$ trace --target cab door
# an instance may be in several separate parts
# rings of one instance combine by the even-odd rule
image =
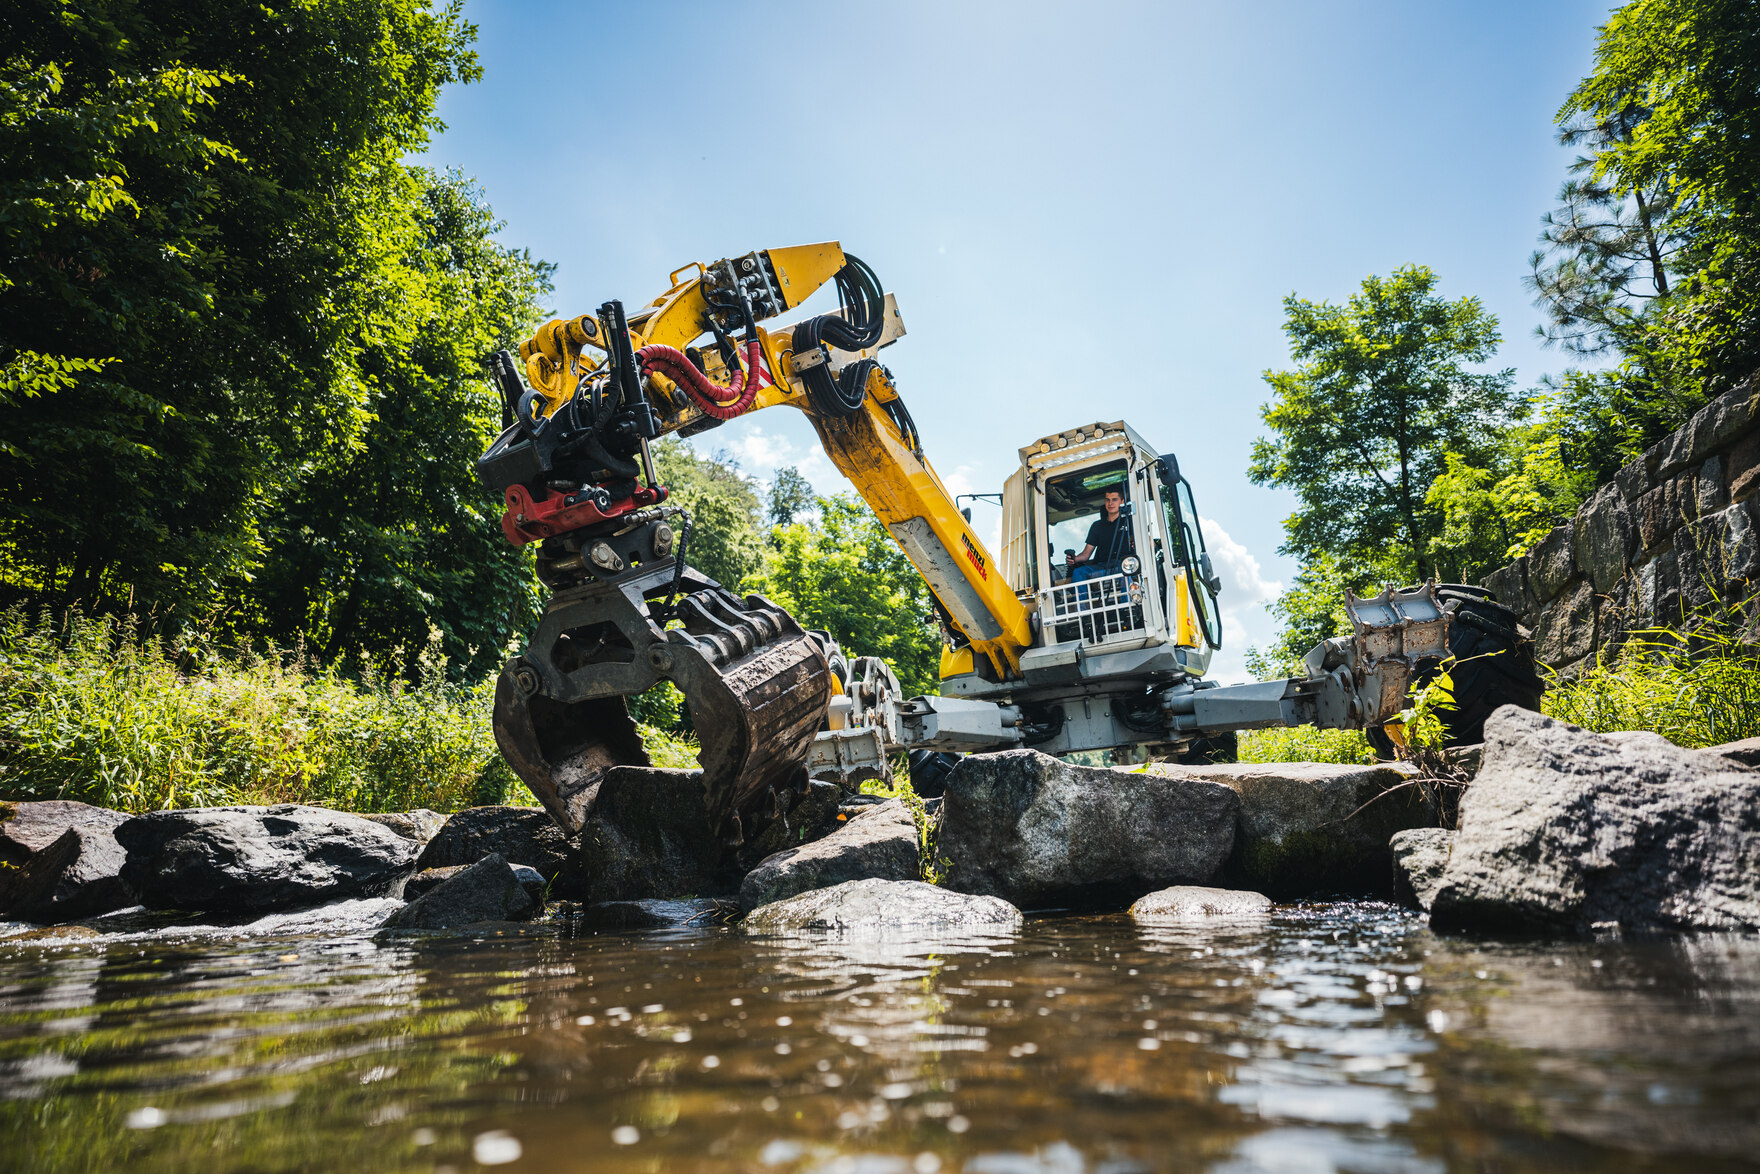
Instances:
[[[1198,515],[1188,482],[1178,472],[1170,457],[1159,463],[1159,486],[1167,529],[1174,548],[1170,552],[1170,580],[1166,590],[1167,611],[1178,629],[1189,607],[1193,627],[1211,649],[1219,649],[1221,642],[1220,615],[1217,600],[1217,583],[1205,548]]]

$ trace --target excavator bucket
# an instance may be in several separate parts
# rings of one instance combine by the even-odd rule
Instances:
[[[805,788],[807,751],[825,715],[833,687],[824,648],[783,610],[754,594],[741,599],[693,572],[684,581],[688,591],[674,608],[663,603],[675,581],[671,563],[564,590],[553,597],[526,651],[506,666],[497,684],[493,725],[498,743],[507,761],[570,836],[582,829],[602,778],[614,767],[650,765],[624,699],[669,679],[683,693],[699,743],[706,814],[712,828],[730,844],[744,840],[748,824],[775,816],[786,793]],[[666,629],[660,621],[662,615],[676,616],[683,627]]]

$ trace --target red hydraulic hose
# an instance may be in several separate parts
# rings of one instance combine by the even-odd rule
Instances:
[[[749,409],[755,398],[761,382],[761,344],[756,338],[746,344],[746,370],[736,372],[729,385],[722,386],[709,379],[677,348],[660,344],[645,346],[635,354],[645,372],[659,371],[680,386],[697,406],[710,416],[722,420],[733,418]]]

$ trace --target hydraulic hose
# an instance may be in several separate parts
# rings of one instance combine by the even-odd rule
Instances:
[[[804,356],[826,345],[846,351],[860,351],[878,343],[884,328],[884,293],[875,273],[856,257],[846,255],[848,263],[834,276],[842,311],[841,315],[823,315],[808,319],[797,326],[793,334],[795,354]],[[866,395],[867,383],[877,363],[867,358],[846,365],[835,377],[826,362],[807,367],[800,375],[816,411],[828,416],[851,416],[860,410]]]
[[[761,342],[754,336],[745,345],[745,369],[737,372],[727,386],[717,384],[700,371],[682,351],[659,343],[646,346],[635,353],[645,373],[657,371],[676,383],[699,408],[715,419],[726,420],[742,414],[750,408],[760,387]]]

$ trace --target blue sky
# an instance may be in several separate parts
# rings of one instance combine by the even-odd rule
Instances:
[[[469,0],[485,78],[442,96],[446,124],[424,161],[474,175],[507,225],[501,239],[558,264],[555,309],[576,315],[612,296],[639,305],[664,290],[670,270],[760,248],[835,239],[868,262],[897,297],[909,334],[885,354],[940,473],[960,490],[996,491],[1027,441],[1076,424],[1123,418],[1182,462],[1223,568],[1227,626],[1220,678],[1244,679],[1240,654],[1275,631],[1262,607],[1296,568],[1277,552],[1292,496],[1252,485],[1244,474],[1267,391],[1261,372],[1289,365],[1280,302],[1288,294],[1342,301],[1367,275],[1418,262],[1436,269],[1446,296],[1477,295],[1501,321],[1505,340],[1493,367],[1514,367],[1521,387],[1566,364],[1531,335],[1539,318],[1520,280],[1570,156],[1553,138],[1553,113],[1589,65],[1603,2],[1153,4],[584,4]],[[844,489],[799,414],[782,407],[729,423],[696,443],[729,451],[760,480],[793,463],[824,493]]]

